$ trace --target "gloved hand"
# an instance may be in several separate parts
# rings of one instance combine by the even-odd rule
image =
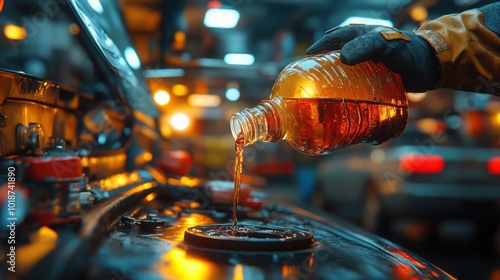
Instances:
[[[324,36],[307,49],[306,54],[308,55],[327,52],[341,49],[340,56],[340,60],[347,65],[354,65],[363,61],[371,60],[375,62],[383,62],[388,68],[397,73],[402,77],[403,84],[408,92],[423,92],[430,89],[433,89],[440,77],[439,70],[439,65],[433,48],[423,39],[411,32],[398,30],[394,28],[372,25],[352,24],[347,26],[337,27],[327,31]]]

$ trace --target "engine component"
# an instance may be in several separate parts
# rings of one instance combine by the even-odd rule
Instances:
[[[185,231],[184,238],[185,242],[198,247],[224,250],[263,251],[281,251],[306,249],[312,246],[314,241],[314,237],[312,233],[303,230],[289,229],[280,227],[253,225],[237,225],[233,231],[232,225],[219,224],[213,225],[197,226],[189,228]]]

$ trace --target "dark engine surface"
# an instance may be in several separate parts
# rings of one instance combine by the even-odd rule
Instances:
[[[314,243],[309,249],[294,251],[249,251],[208,249],[189,245],[184,242],[184,233],[187,228],[198,225],[215,223],[230,224],[232,212],[229,206],[214,204],[203,182],[190,178],[169,179],[163,184],[152,181],[141,184],[124,194],[113,198],[102,205],[98,205],[83,217],[81,226],[67,224],[53,229],[58,241],[55,247],[25,274],[23,278],[50,279],[144,279],[448,279],[450,276],[406,250],[348,224],[321,216],[300,208],[265,200],[261,208],[240,207],[239,215],[240,224],[266,225],[305,230],[314,234]],[[182,181],[189,183],[183,186]]]

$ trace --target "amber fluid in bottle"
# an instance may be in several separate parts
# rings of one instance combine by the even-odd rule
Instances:
[[[286,140],[297,150],[303,153],[313,155],[326,154],[354,144],[363,143],[379,144],[400,135],[405,128],[408,115],[406,94],[399,75],[389,70],[381,63],[363,62],[352,67],[341,63],[337,52],[306,57],[285,67],[275,81],[269,100],[263,100],[256,107],[243,110],[233,115],[230,122],[231,129],[234,137],[242,134],[246,146],[258,140],[273,142],[280,140]]]

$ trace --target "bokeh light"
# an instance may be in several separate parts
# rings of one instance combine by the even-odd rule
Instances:
[[[186,114],[182,113],[178,113],[173,115],[170,122],[172,127],[176,130],[181,131],[186,130],[190,123],[189,117]]]
[[[158,90],[154,95],[154,100],[158,105],[163,106],[169,103],[170,99],[170,95],[166,91],[162,90]]]

